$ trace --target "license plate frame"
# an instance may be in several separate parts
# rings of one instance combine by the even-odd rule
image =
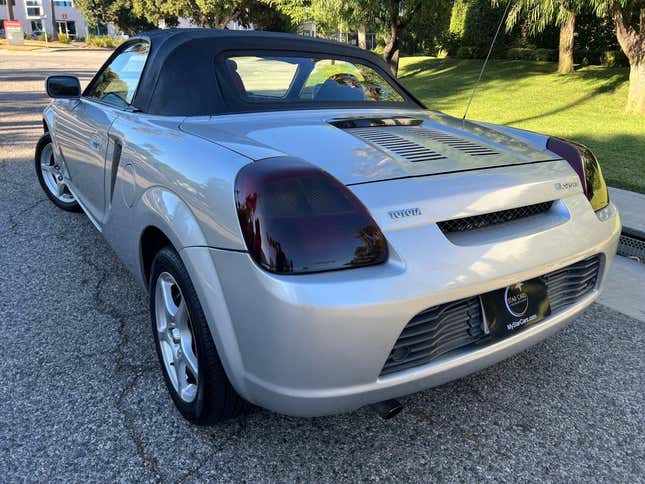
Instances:
[[[548,298],[546,284],[543,278],[539,277],[516,283],[481,295],[480,299],[484,317],[484,332],[496,338],[502,338],[519,331],[523,328],[540,322],[551,314],[550,304]]]

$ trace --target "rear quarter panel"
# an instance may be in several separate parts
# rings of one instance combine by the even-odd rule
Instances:
[[[110,134],[110,145],[106,159],[106,195],[108,207],[103,225],[103,233],[118,254],[135,275],[141,276],[140,257],[140,237],[145,228],[151,225],[161,229],[169,238],[177,250],[193,246],[207,246],[238,250],[245,250],[235,209],[233,188],[236,175],[240,168],[249,162],[247,158],[210,142],[178,130],[182,118],[175,118],[143,115],[136,113],[125,113],[113,124]],[[109,177],[114,168],[116,172],[114,187],[110,188]],[[121,154],[114,148],[121,143]]]

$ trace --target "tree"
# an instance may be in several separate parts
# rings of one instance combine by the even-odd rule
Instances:
[[[151,24],[158,25],[161,20],[167,25],[174,25],[180,17],[191,19],[195,23],[203,27],[216,28],[224,28],[232,21],[237,21],[243,25],[249,25],[250,19],[248,14],[251,5],[255,2],[251,0],[131,0],[133,13],[138,17],[144,18]]]
[[[590,0],[597,14],[604,17],[611,17],[614,21],[617,40],[628,59],[630,64],[629,89],[626,110],[629,113],[645,115],[645,0]]]
[[[558,73],[567,74],[574,71],[574,63],[573,58],[576,15],[580,13],[584,5],[584,0],[519,0],[511,6],[506,22],[506,28],[509,32],[522,18],[526,19],[530,34],[536,34],[542,32],[548,26],[554,24],[560,26]],[[494,0],[498,3],[502,0]]]
[[[281,32],[294,32],[297,26],[292,23],[291,18],[272,6],[263,2],[257,0],[252,2],[248,8],[248,16],[255,30],[261,30]]]
[[[410,22],[413,20],[414,16],[422,4],[421,0],[381,0],[373,2],[378,10],[380,5],[380,15],[378,15],[386,30],[389,34],[384,48],[383,57],[388,64],[393,75],[396,77],[398,70],[401,36]]]
[[[74,3],[76,7],[80,10],[88,26],[92,27],[96,27],[101,24],[106,24],[114,21],[113,20],[110,10],[110,5],[113,3],[109,0],[75,0]]]
[[[413,54],[422,53],[428,55],[436,55],[440,49],[446,45],[449,39],[449,28],[454,0],[435,0],[432,2],[423,2],[413,17],[402,37],[401,43],[402,45],[401,50],[406,53]]]
[[[366,25],[379,25],[387,34],[387,42],[385,46],[383,56],[395,76],[397,72],[400,49],[401,35],[414,17],[415,12],[420,8],[423,0],[262,0],[275,6],[283,12],[291,17],[294,23],[299,24],[309,21],[315,21],[318,30],[324,33],[337,32],[341,25],[358,32],[361,39]]]
[[[357,29],[359,23],[364,24],[366,20],[366,11],[362,9],[364,0],[262,0],[267,4],[275,7],[280,11],[290,17],[294,24],[302,24],[309,21],[314,21],[318,32],[329,34]]]
[[[205,25],[212,27],[224,28],[232,21],[237,21],[248,26],[249,20],[247,13],[250,1],[246,0],[193,0],[201,13],[202,17],[206,19]]]
[[[157,23],[152,23],[142,16],[135,14],[133,0],[75,0],[75,4],[81,11],[87,23],[91,27],[95,27],[111,23],[115,24],[120,30],[130,35],[146,30],[156,28]],[[171,25],[173,21],[173,17],[163,18]]]
[[[6,2],[7,8],[7,19],[10,20],[14,20],[14,18],[12,0],[7,0],[7,4]]]
[[[52,29],[52,40],[57,40],[58,36],[56,19],[55,10],[54,0],[50,0],[50,6],[51,16],[50,20]],[[45,29],[44,25],[42,29]],[[10,1],[12,0],[7,0]]]

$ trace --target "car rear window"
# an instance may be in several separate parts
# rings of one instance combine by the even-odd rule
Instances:
[[[373,68],[355,61],[330,58],[314,58],[307,56],[258,56],[245,55],[226,57],[220,68],[233,92],[243,101],[247,103],[347,103],[356,102],[360,103],[381,102],[403,103],[405,100],[395,87]]]

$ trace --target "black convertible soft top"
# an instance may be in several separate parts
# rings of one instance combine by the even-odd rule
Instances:
[[[369,51],[338,42],[290,34],[256,31],[241,31],[210,29],[164,29],[147,32],[133,37],[120,46],[107,61],[106,65],[127,46],[141,39],[149,42],[149,55],[138,87],[132,103],[134,108],[150,114],[187,116],[209,115],[243,111],[233,102],[227,101],[217,75],[216,60],[219,54],[229,51],[300,53],[322,54],[339,58],[357,59],[375,69],[387,80],[397,87],[404,96],[407,107],[418,107],[423,106],[390,75],[386,64],[380,57]],[[373,102],[371,106],[378,107],[379,103]],[[264,110],[272,108],[265,105]]]

